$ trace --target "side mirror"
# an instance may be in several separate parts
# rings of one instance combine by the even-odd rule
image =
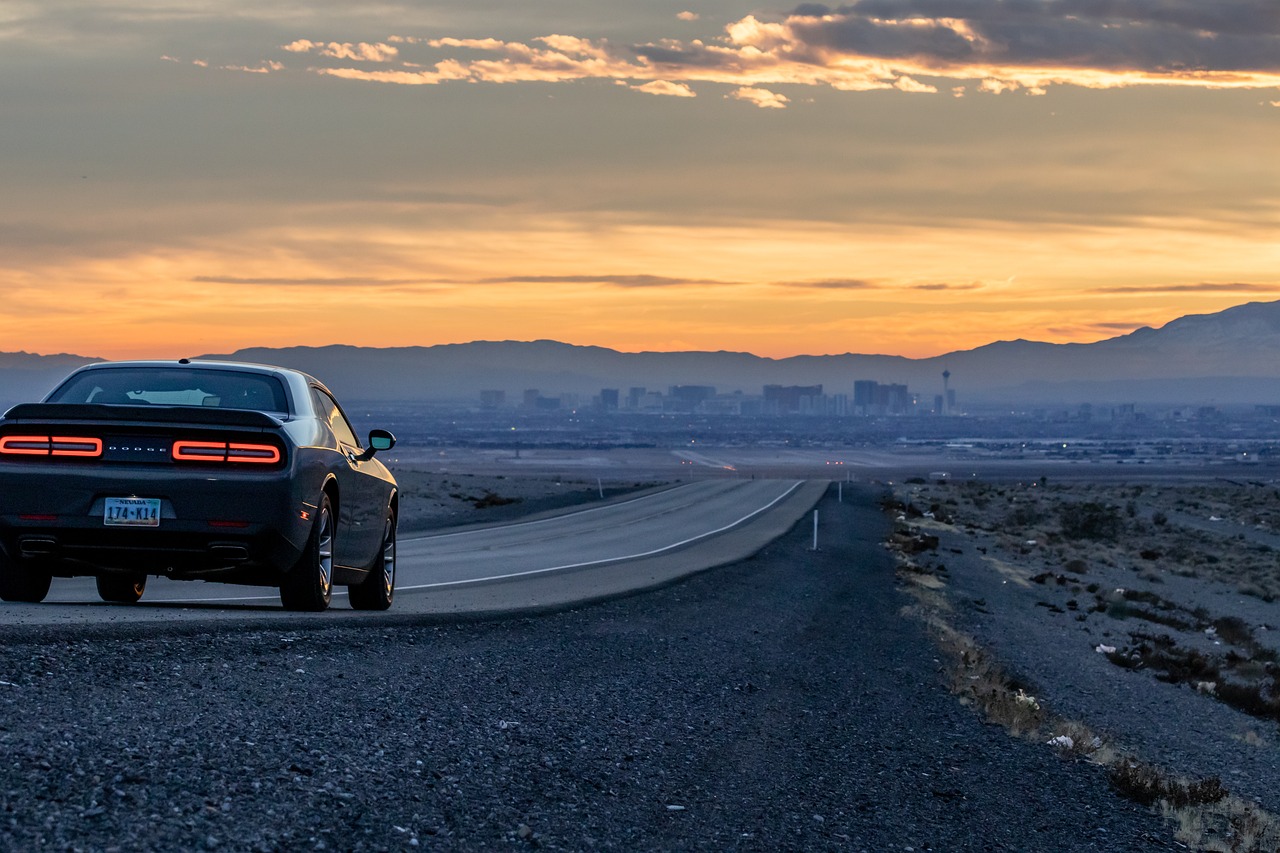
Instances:
[[[365,459],[372,458],[377,452],[390,450],[395,446],[396,440],[393,434],[387,430],[379,429],[372,429],[369,434],[367,447],[360,458]]]
[[[380,452],[390,450],[395,446],[396,440],[394,435],[390,431],[379,429],[372,429],[369,434],[369,447],[376,452]]]

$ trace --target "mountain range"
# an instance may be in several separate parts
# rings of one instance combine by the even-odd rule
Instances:
[[[1280,404],[1280,302],[1254,302],[1212,314],[1184,316],[1159,328],[1144,327],[1125,335],[1088,344],[1055,344],[1023,340],[1004,341],[924,359],[882,355],[843,354],[772,359],[739,352],[620,352],[608,348],[570,345],[553,341],[489,341],[421,347],[372,348],[341,345],[314,347],[256,348],[203,356],[274,364],[302,369],[324,380],[342,399],[376,401],[457,401],[475,403],[481,389],[503,390],[515,402],[527,388],[549,396],[570,392],[588,397],[605,388],[643,387],[664,392],[672,385],[711,385],[720,393],[760,394],[763,385],[822,385],[826,394],[851,394],[855,379],[904,384],[927,399],[942,391],[944,370],[963,405],[1055,405],[1136,403],[1182,405]],[[0,401],[15,402],[40,397],[73,367],[96,359],[70,355],[41,356],[24,353],[0,353]]]

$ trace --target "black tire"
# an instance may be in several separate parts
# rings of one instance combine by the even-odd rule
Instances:
[[[145,575],[119,574],[121,575],[101,575],[96,578],[97,591],[101,599],[106,602],[132,604],[137,602],[143,595],[147,579]]]
[[[396,574],[396,533],[397,519],[392,511],[388,510],[382,543],[377,562],[363,582],[348,588],[351,607],[357,610],[367,610],[384,611],[390,608],[394,597]]]
[[[306,548],[298,562],[283,578],[280,589],[281,603],[287,611],[323,612],[330,604],[332,592],[334,542],[336,527],[330,500],[327,494],[323,494]]]
[[[46,597],[50,588],[52,576],[50,572],[23,562],[11,560],[0,554],[0,599],[9,602],[39,603]]]

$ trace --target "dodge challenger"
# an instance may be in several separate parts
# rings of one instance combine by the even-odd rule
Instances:
[[[285,609],[317,612],[329,606],[335,584],[347,587],[352,608],[383,611],[391,606],[395,588],[398,493],[394,477],[375,455],[395,446],[392,433],[374,428],[363,443],[331,392],[319,381],[300,371],[261,365],[184,359],[90,364],[72,373],[40,402],[15,405],[0,420],[0,599],[40,603],[47,595],[54,577],[95,577],[98,595],[107,602],[132,603],[142,598],[148,576],[277,587]]]

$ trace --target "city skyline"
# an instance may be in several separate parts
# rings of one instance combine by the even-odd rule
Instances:
[[[270,8],[238,0],[171,7],[145,0],[12,4],[0,13],[0,99],[5,111],[0,161],[8,202],[0,215],[0,349],[131,358],[295,345],[426,346],[470,341],[551,339],[628,351],[735,350],[771,357],[851,352],[925,357],[1013,338],[1087,343],[1248,301],[1280,298],[1280,167],[1272,151],[1280,124],[1280,13],[1262,0],[1178,4],[974,1],[962,7],[925,0],[868,0],[839,7],[805,3],[775,10],[726,0],[650,4],[457,2]]]

